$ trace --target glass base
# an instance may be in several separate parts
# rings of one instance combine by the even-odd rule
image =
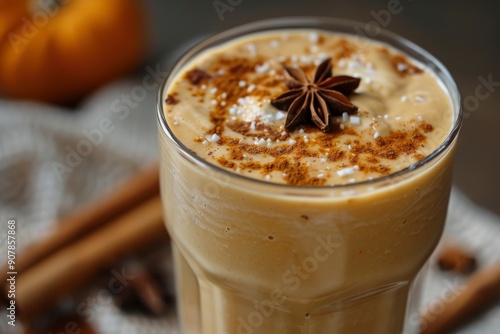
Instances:
[[[197,279],[192,269],[177,247],[173,244],[173,249],[178,297],[178,309],[181,328],[183,334],[275,334],[279,333],[294,334],[354,334],[361,333],[384,334],[418,334],[418,322],[410,321],[412,313],[418,314],[418,296],[421,280],[417,279],[414,283],[406,282],[399,282],[362,292],[343,292],[347,296],[339,299],[332,296],[314,300],[290,300],[285,294],[277,295],[275,291],[251,291],[237,290],[211,282],[205,278]]]

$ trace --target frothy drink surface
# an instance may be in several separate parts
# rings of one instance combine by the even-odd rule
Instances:
[[[166,116],[172,130],[181,142],[203,159],[236,173],[273,182],[300,185],[331,185],[355,182],[386,175],[405,168],[433,152],[448,135],[452,124],[452,111],[449,97],[433,73],[384,44],[355,40],[347,36],[316,31],[297,32],[283,32],[258,34],[231,42],[199,56],[178,74],[175,83],[167,89]],[[290,132],[285,130],[286,111],[278,110],[270,102],[286,90],[283,66],[302,68],[311,79],[317,66],[326,57],[331,57],[334,75],[348,75],[361,78],[361,85],[349,98],[358,108],[358,112],[350,114],[345,113],[332,118],[332,130],[324,134],[312,125],[305,124]]]
[[[252,34],[204,51],[183,65],[169,82],[164,93],[164,113],[171,133],[190,153],[231,172],[249,177],[251,181],[199,165],[186,157],[165,133],[160,131],[162,191],[167,227],[174,243],[180,313],[185,333],[222,334],[356,334],[361,333],[394,334],[402,332],[406,322],[418,323],[418,310],[409,308],[408,292],[417,274],[436,246],[443,229],[451,184],[451,165],[454,143],[431,163],[402,177],[364,186],[331,188],[326,186],[354,183],[391,174],[407,167],[432,153],[450,133],[454,119],[451,99],[444,86],[432,71],[387,45],[340,34],[304,29]],[[275,108],[270,102],[288,90],[283,66],[302,69],[310,79],[318,66],[325,58],[332,58],[333,75],[347,75],[361,79],[360,86],[348,97],[359,111],[332,116],[330,131],[324,132],[307,122],[289,131],[285,130],[286,111]],[[276,187],[272,184],[323,187]]]

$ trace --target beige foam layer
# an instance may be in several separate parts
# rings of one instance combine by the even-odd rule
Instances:
[[[167,122],[178,139],[198,156],[212,163],[250,177],[281,183],[328,185],[356,182],[388,174],[405,168],[433,152],[443,141],[451,130],[453,119],[450,99],[438,79],[429,70],[382,44],[365,41],[361,42],[345,35],[311,31],[301,32],[284,31],[267,34],[258,34],[243,38],[207,51],[194,59],[177,75],[164,96],[174,97],[175,104],[165,104]],[[273,107],[269,102],[287,90],[283,78],[283,65],[302,67],[311,77],[315,66],[326,57],[332,57],[334,76],[343,74],[361,78],[361,85],[349,99],[360,108],[357,114],[334,117],[334,129],[327,135],[310,126],[303,126],[289,133],[284,130],[285,113]],[[195,69],[205,71],[211,78],[196,84],[191,83],[187,75]],[[297,170],[279,168],[277,158],[285,158],[292,163],[300,162]],[[396,139],[381,147],[380,142],[397,133]],[[213,124],[213,116],[224,119],[222,123]],[[420,73],[411,73],[415,66],[424,71]],[[293,180],[290,174],[300,175]],[[412,140],[416,134],[420,136],[418,140]]]

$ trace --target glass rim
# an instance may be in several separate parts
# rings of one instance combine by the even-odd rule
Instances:
[[[181,67],[193,56],[215,43],[229,37],[237,38],[247,34],[256,33],[266,30],[270,31],[286,28],[290,29],[303,28],[323,30],[327,29],[318,27],[319,24],[327,24],[351,28],[366,25],[366,23],[346,19],[316,16],[285,16],[251,22],[237,26],[209,36],[188,49],[182,56],[177,59],[160,87],[157,98],[157,118],[163,132],[175,145],[178,150],[197,164],[215,171],[224,175],[241,181],[289,190],[325,190],[342,189],[381,184],[387,181],[400,178],[420,169],[439,158],[443,152],[451,146],[460,131],[463,119],[463,110],[459,90],[453,77],[444,64],[439,61],[436,57],[418,45],[399,35],[381,27],[376,37],[364,37],[379,42],[385,43],[406,54],[406,50],[401,50],[401,46],[413,51],[432,63],[444,76],[449,81],[443,82],[442,76],[437,77],[445,87],[447,94],[451,99],[454,121],[453,126],[444,141],[429,155],[405,168],[389,174],[371,179],[348,183],[329,185],[296,185],[272,182],[254,178],[240,174],[216,165],[196,155],[176,137],[168,125],[164,111],[164,95],[166,86]],[[380,36],[388,38],[391,42],[400,44],[397,46],[380,39]],[[342,31],[341,33],[355,36],[354,29],[352,34]]]

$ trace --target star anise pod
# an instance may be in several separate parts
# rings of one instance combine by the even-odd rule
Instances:
[[[285,127],[288,131],[292,130],[298,125],[302,123],[306,123],[311,120],[321,131],[326,132],[330,130],[330,115],[341,115],[345,112],[350,113],[354,112],[358,110],[357,106],[351,103],[347,97],[350,94],[358,87],[361,79],[344,75],[338,76],[333,76],[332,71],[331,58],[327,58],[318,66],[315,72],[313,81],[311,82],[304,72],[300,69],[288,66],[284,66],[285,74],[289,90],[270,102],[272,105],[281,110],[287,111],[287,115]]]

